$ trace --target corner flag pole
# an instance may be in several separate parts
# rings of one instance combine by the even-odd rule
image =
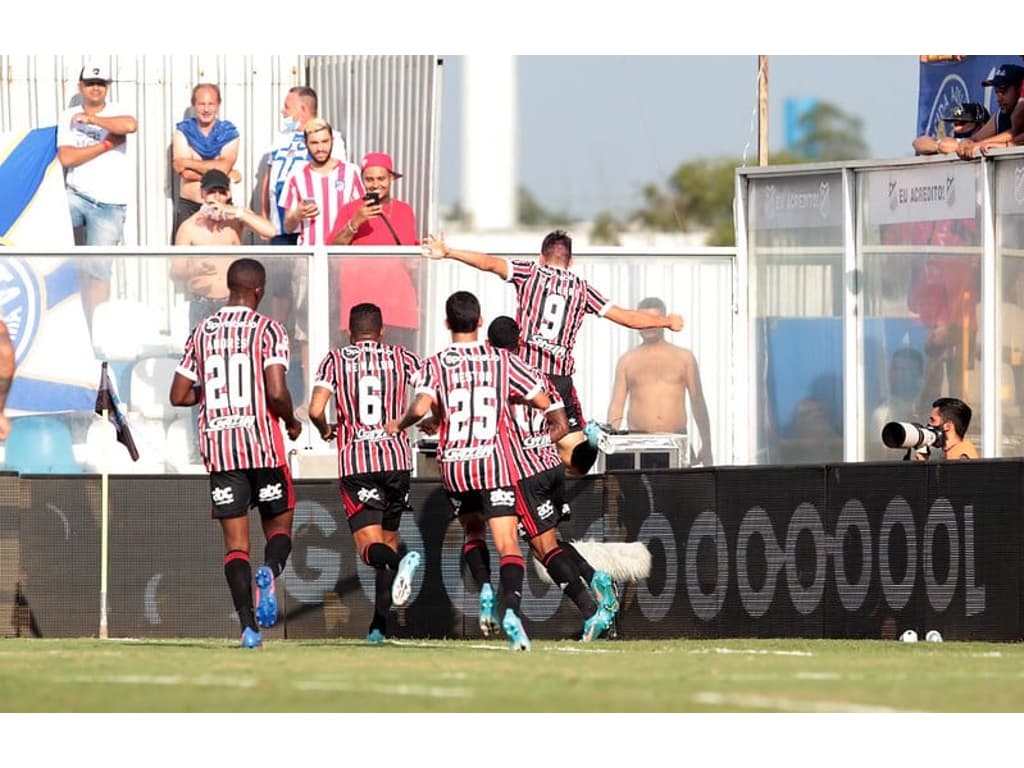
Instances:
[[[103,444],[103,449],[101,483],[101,537],[100,590],[100,609],[98,634],[100,639],[108,639],[107,591],[108,581],[109,512],[109,480],[108,475],[109,441],[105,440]],[[102,419],[105,424],[108,419],[108,411],[105,407],[102,412]]]

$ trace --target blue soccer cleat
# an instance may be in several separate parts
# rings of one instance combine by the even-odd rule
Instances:
[[[271,627],[277,622],[278,614],[275,580],[272,570],[264,565],[257,569],[255,576],[256,592],[256,618],[260,627]]]
[[[260,632],[250,627],[246,627],[243,631],[241,637],[241,645],[243,648],[254,649],[262,648],[262,637]]]
[[[481,587],[479,598],[479,625],[481,632],[485,638],[497,635],[501,627],[494,611],[494,594],[491,586],[488,582]]]
[[[620,606],[611,575],[607,571],[596,570],[590,585],[594,596],[599,606],[607,611],[613,617],[618,611]]]
[[[415,551],[409,551],[400,561],[392,587],[392,601],[394,606],[399,607],[405,605],[410,598],[412,591],[412,579],[421,561],[421,555]]]
[[[590,446],[596,449],[606,450],[608,445],[607,434],[603,428],[595,421],[589,421],[583,429],[583,433],[586,437]]]
[[[613,620],[613,616],[603,608],[598,608],[594,615],[585,620],[584,625],[581,642],[590,642],[596,639],[609,628]]]
[[[366,643],[375,645],[384,643],[385,636],[381,630],[377,628],[373,628],[369,633],[366,639]]]
[[[531,643],[523,627],[520,619],[512,609],[507,609],[502,623],[502,627],[504,631],[509,638],[509,648],[513,651],[531,651]]]

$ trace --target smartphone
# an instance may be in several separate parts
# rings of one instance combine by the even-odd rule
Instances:
[[[307,197],[302,200],[304,205],[311,205],[316,204],[316,199],[312,197]]]
[[[380,201],[379,193],[375,191],[371,191],[366,193],[365,198],[364,198],[367,205],[379,205]]]

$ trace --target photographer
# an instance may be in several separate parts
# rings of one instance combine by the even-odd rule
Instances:
[[[936,446],[943,451],[945,460],[966,460],[980,458],[978,451],[972,442],[964,437],[969,426],[972,414],[971,408],[960,399],[943,397],[935,400],[932,404],[932,409],[928,424],[943,431],[944,439],[936,441]],[[925,454],[915,450],[909,451],[912,461],[928,461],[931,453],[926,449]]]

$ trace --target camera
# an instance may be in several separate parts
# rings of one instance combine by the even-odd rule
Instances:
[[[380,205],[380,197],[378,192],[374,191],[370,191],[366,193],[364,198],[366,205]]]
[[[886,447],[896,449],[900,448],[915,449],[930,447],[943,448],[945,443],[945,433],[940,427],[909,422],[888,422],[882,429],[881,438]]]

